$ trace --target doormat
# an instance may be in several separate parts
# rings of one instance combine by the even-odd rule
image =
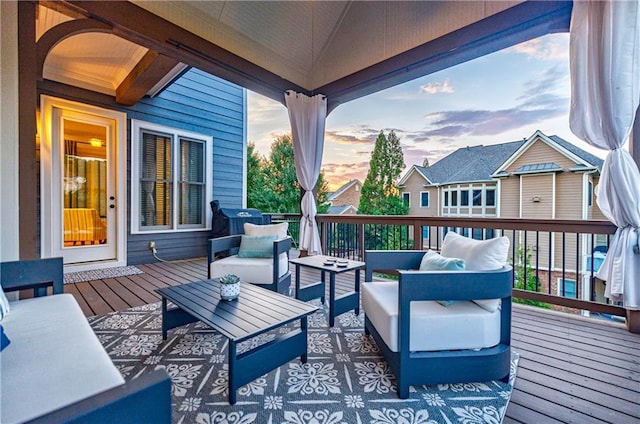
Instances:
[[[96,270],[73,272],[64,274],[64,284],[70,284],[88,281],[106,279],[138,274],[142,274],[144,272],[134,266],[125,266],[123,267],[109,268]]]

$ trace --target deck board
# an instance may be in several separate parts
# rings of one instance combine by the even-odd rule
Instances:
[[[640,335],[628,333],[622,324],[513,304],[512,347],[520,356],[517,379],[504,423],[640,423]],[[191,261],[138,265],[143,274],[65,285],[65,292],[74,295],[86,316],[97,315],[159,300],[154,289],[205,279],[207,275],[206,259]],[[338,294],[353,290],[353,272],[336,275],[336,290]],[[303,286],[319,279],[318,271],[301,268],[301,282]]]

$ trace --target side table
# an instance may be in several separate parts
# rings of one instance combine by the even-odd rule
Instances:
[[[326,285],[326,278],[325,274],[329,273],[329,325],[333,328],[335,321],[335,317],[347,311],[354,310],[355,314],[359,314],[360,270],[365,267],[366,263],[349,259],[343,267],[336,262],[342,259],[321,255],[315,256],[309,256],[292,259],[288,262],[296,266],[296,276],[295,281],[296,299],[306,301],[320,297],[324,304]],[[344,273],[351,271],[355,271],[354,291],[346,293],[336,297],[335,290],[335,279],[337,274]],[[300,271],[301,267],[305,267],[320,270],[321,281],[302,287],[300,285]]]

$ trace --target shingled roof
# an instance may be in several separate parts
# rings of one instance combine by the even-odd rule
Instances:
[[[548,136],[537,130],[533,136],[528,139],[486,146],[471,146],[459,149],[438,161],[429,167],[414,165],[401,181],[401,183],[409,176],[413,169],[417,171],[427,180],[427,184],[438,185],[462,183],[492,181],[496,171],[527,142],[538,136],[555,143],[563,149],[583,160],[587,164],[580,164],[572,170],[591,166],[601,170],[604,160],[580,148],[556,135]],[[541,167],[548,164],[528,164],[526,169],[519,169],[518,173],[527,173],[534,172],[533,168],[538,167],[537,171],[545,172]],[[561,170],[556,164],[556,170]]]
[[[604,160],[580,148],[556,135],[553,135],[548,137],[556,142],[565,149],[597,168],[601,172]]]
[[[435,185],[449,184],[460,182],[469,182],[492,181],[492,174],[526,141],[523,140],[505,143],[488,146],[472,146],[461,148],[457,150],[428,167],[414,166],[429,182]]]

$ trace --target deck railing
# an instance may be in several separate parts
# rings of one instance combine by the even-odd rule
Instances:
[[[595,277],[595,273],[601,264],[616,226],[606,221],[554,220],[456,217],[380,216],[348,215],[317,215],[317,221],[320,227],[323,252],[328,255],[362,260],[365,250],[376,249],[389,250],[428,249],[439,250],[446,233],[451,230],[476,239],[485,239],[505,235],[511,240],[510,262],[514,269],[514,296],[522,302],[557,309],[624,317],[627,311],[619,305],[608,304],[604,296],[605,283]],[[288,214],[271,215],[274,222],[289,221],[291,235],[298,240],[300,216]]]

